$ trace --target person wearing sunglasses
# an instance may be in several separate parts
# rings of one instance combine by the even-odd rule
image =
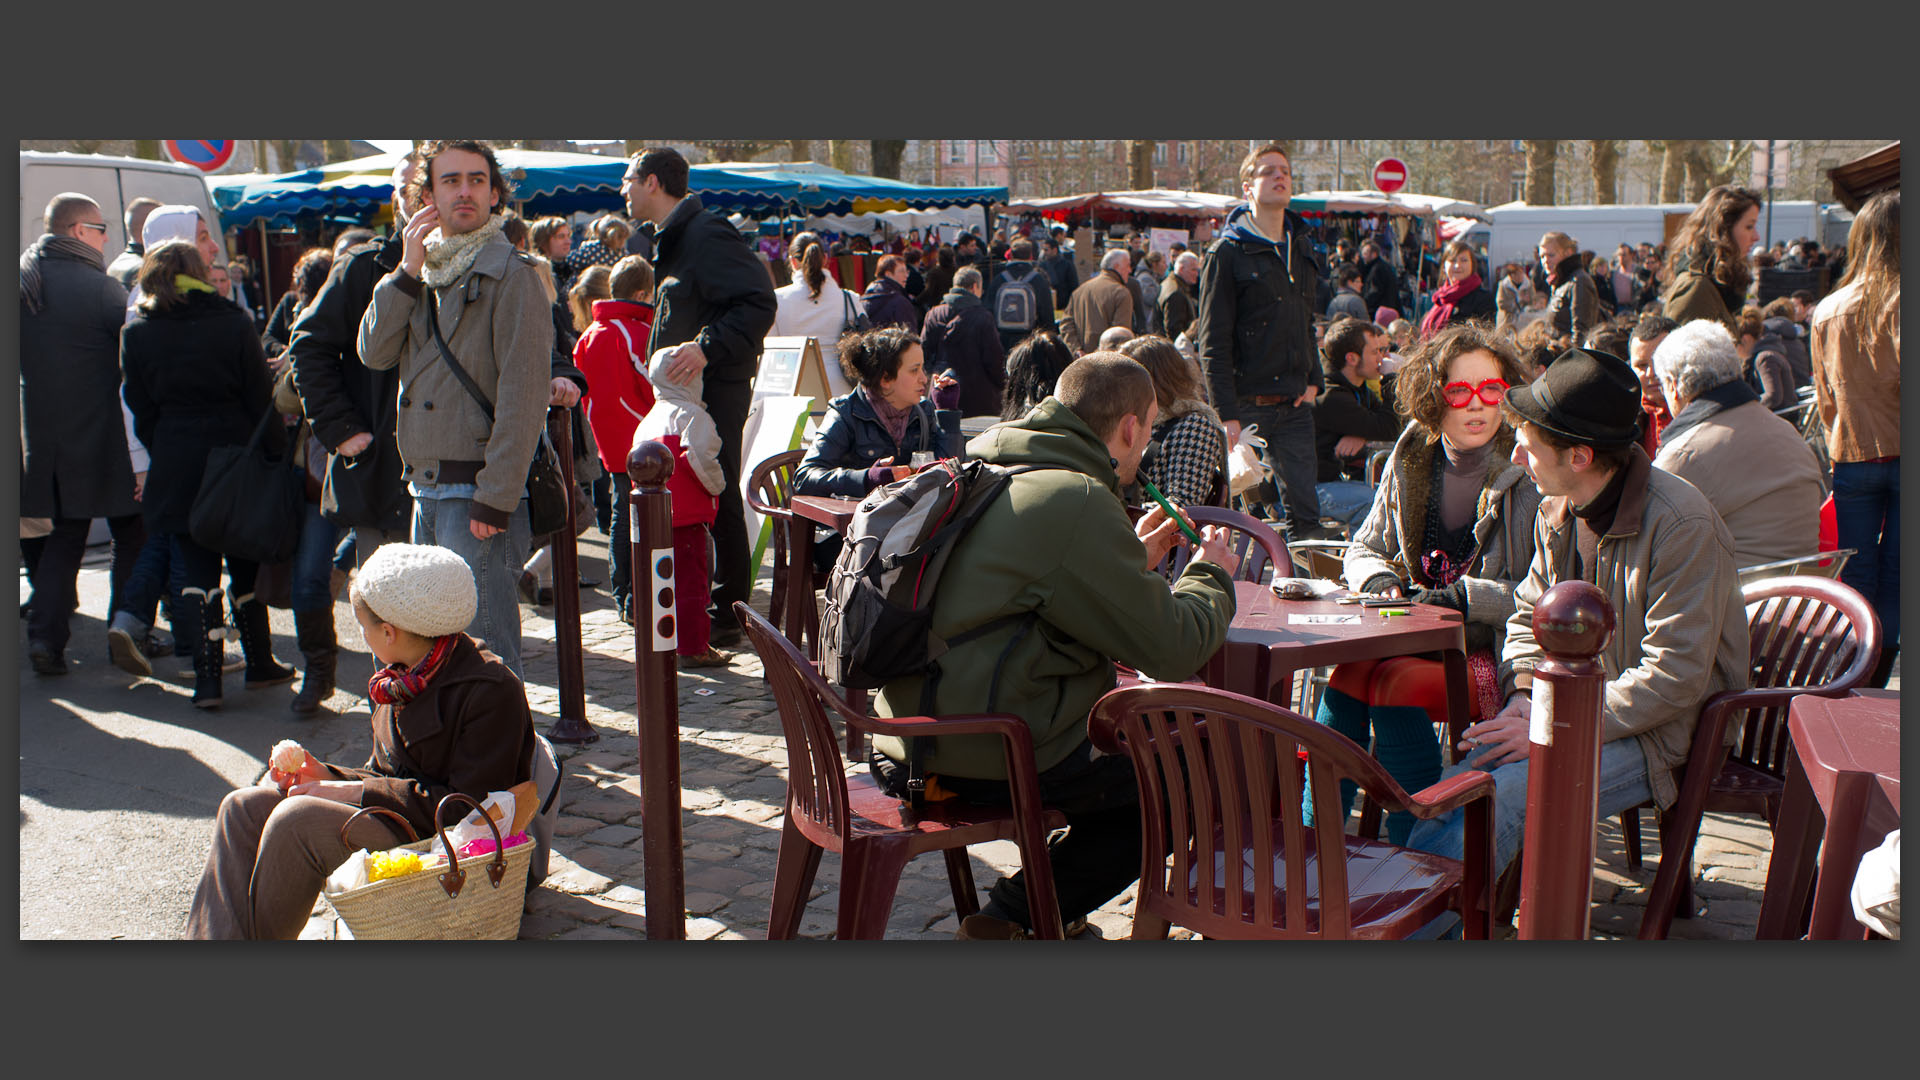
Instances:
[[[1516,587],[1532,559],[1539,492],[1524,468],[1511,460],[1515,437],[1499,407],[1509,386],[1525,385],[1519,354],[1509,338],[1466,323],[1444,328],[1418,345],[1397,374],[1393,391],[1399,410],[1410,417],[1383,471],[1372,510],[1355,532],[1343,566],[1346,585],[1353,590],[1452,608],[1464,614],[1473,717],[1492,717],[1502,705],[1497,666]],[[1316,719],[1364,746],[1371,730],[1375,756],[1405,791],[1418,791],[1438,781],[1442,767],[1440,747],[1426,704],[1444,700],[1444,676],[1437,658],[1402,657],[1337,666],[1322,696]],[[1386,816],[1389,842],[1404,845],[1414,818],[1400,811]],[[1342,807],[1350,811],[1355,785],[1343,783]]]

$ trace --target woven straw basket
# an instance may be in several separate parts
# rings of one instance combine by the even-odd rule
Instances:
[[[503,852],[498,849],[501,839],[497,827],[483,814],[497,845],[490,859],[468,859],[465,867],[450,850],[448,866],[440,873],[428,871],[373,882],[363,887],[326,897],[355,940],[504,940],[517,938],[524,906],[530,859],[535,845],[531,839]],[[364,808],[343,823],[341,837],[362,814],[380,814],[396,820],[410,837],[415,833],[402,816],[383,808]],[[435,818],[443,822],[445,805],[456,800],[479,810],[479,805],[468,796],[455,792],[443,798]],[[433,840],[416,840],[393,849],[426,853],[434,847]],[[437,833],[444,844],[444,824]]]

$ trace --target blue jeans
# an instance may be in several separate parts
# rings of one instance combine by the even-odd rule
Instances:
[[[1333,481],[1316,484],[1316,488],[1320,517],[1336,518],[1347,523],[1351,532],[1357,529],[1370,513],[1374,499],[1375,489],[1366,483],[1357,481]]]
[[[331,578],[335,565],[339,528],[322,517],[318,504],[309,503],[297,548],[292,561],[290,589],[292,610],[298,613],[324,610],[332,607]]]
[[[1313,407],[1288,404],[1257,405],[1250,396],[1238,399],[1239,419],[1242,427],[1258,424],[1258,435],[1266,440],[1264,461],[1273,471],[1273,482],[1280,493],[1285,507],[1284,519],[1288,538],[1299,538],[1317,526],[1321,515],[1316,488],[1318,469]]]
[[[1597,821],[1652,800],[1645,755],[1636,737],[1626,737],[1601,744],[1597,798]],[[1492,874],[1502,873],[1520,849],[1523,840],[1527,794],[1528,761],[1524,758],[1491,770],[1496,788],[1493,798],[1495,856]],[[1458,860],[1464,858],[1464,808],[1458,808],[1439,818],[1415,822],[1407,841],[1410,848]],[[1491,750],[1479,747],[1461,761],[1442,770],[1442,780],[1476,767],[1474,763]]]
[[[1838,546],[1857,550],[1842,569],[1840,580],[1862,594],[1881,621],[1883,633],[1882,657],[1891,657],[1899,644],[1899,509],[1900,461],[1875,463],[1834,463],[1832,485]]]
[[[464,498],[415,498],[412,525],[412,543],[443,546],[458,555],[473,569],[479,606],[466,632],[479,639],[518,677],[522,677],[518,579],[529,554],[531,543],[527,502],[522,498],[511,515],[509,528],[483,541],[472,535],[469,513],[471,500]]]

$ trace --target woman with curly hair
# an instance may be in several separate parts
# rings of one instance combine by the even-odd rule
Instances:
[[[1467,325],[1448,327],[1419,346],[1398,372],[1394,388],[1398,408],[1413,420],[1400,437],[1383,472],[1373,508],[1353,537],[1344,566],[1345,583],[1352,590],[1452,608],[1465,616],[1473,717],[1492,717],[1501,707],[1497,666],[1516,587],[1526,573],[1534,552],[1534,523],[1541,496],[1524,468],[1511,460],[1515,437],[1500,408],[1507,388],[1525,381],[1517,349],[1506,336]],[[1365,746],[1371,729],[1375,756],[1405,791],[1419,791],[1440,779],[1442,758],[1427,703],[1445,699],[1440,661],[1419,656],[1338,665],[1321,699],[1317,720]],[[1405,844],[1413,815],[1399,812],[1387,816],[1389,842]],[[1350,808],[1355,786],[1344,783],[1342,808]]]
[[[1058,335],[1050,331],[1036,330],[1014,346],[1007,356],[1007,380],[1003,392],[1002,420],[1019,419],[1051,394],[1060,374],[1074,359],[1071,349]]]
[[[291,327],[298,316],[312,301],[326,280],[333,262],[333,254],[330,248],[312,247],[303,253],[293,267],[291,289],[279,300],[262,338],[263,347],[269,360],[277,362],[285,352],[291,339]]]
[[[1757,224],[1762,200],[1760,194],[1743,187],[1724,185],[1711,189],[1681,227],[1674,244],[1675,272],[1663,298],[1665,315],[1681,324],[1700,318],[1713,318],[1737,333],[1733,320],[1744,304],[1752,276],[1747,254],[1759,240]]]

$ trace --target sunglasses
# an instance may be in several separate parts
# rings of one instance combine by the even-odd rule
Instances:
[[[97,231],[104,234],[108,231],[108,227],[104,223],[82,222],[77,223],[81,227]]]
[[[1509,386],[1503,379],[1493,378],[1484,381],[1476,386],[1464,381],[1446,384],[1442,389],[1442,396],[1448,406],[1454,408],[1465,408],[1476,394],[1483,403],[1492,406],[1500,405]]]

